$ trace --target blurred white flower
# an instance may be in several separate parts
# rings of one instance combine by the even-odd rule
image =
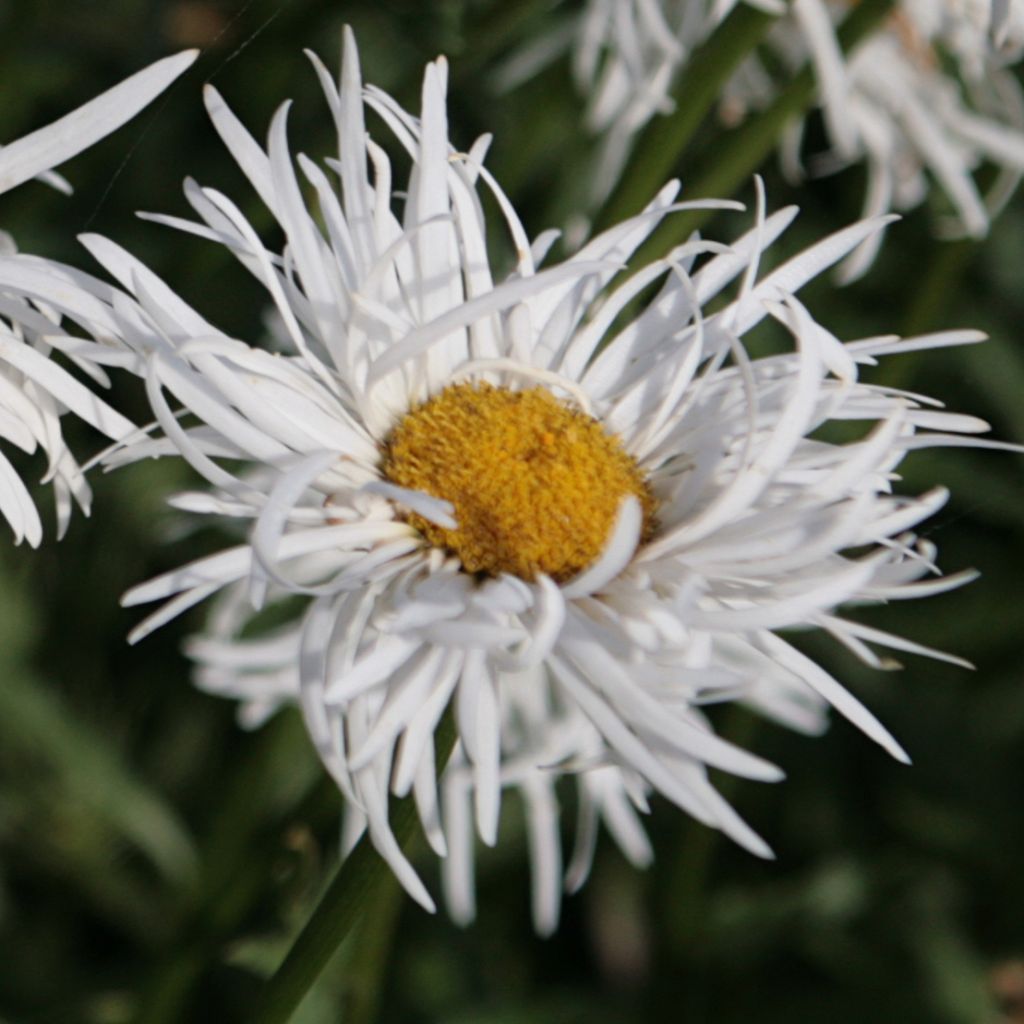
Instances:
[[[1020,49],[1024,44],[1024,0],[990,0],[988,7],[988,24],[992,39],[998,51],[1013,55],[1013,59],[1019,59]]]
[[[589,208],[599,207],[619,181],[638,132],[656,115],[671,113],[675,106],[671,90],[677,74],[692,53],[739,2],[778,15],[787,10],[783,0],[589,0],[581,11],[561,31],[549,32],[521,50],[506,64],[499,76],[500,85],[508,89],[530,77],[567,50],[571,52],[573,77],[580,95],[586,98],[585,127],[601,141],[589,183],[587,201]]]
[[[49,358],[48,334],[58,333],[59,318],[43,305],[30,307],[16,291],[6,292],[0,285],[0,438],[31,454],[41,447],[50,463],[43,482],[52,482],[57,506],[58,532],[62,536],[69,522],[73,499],[88,513],[91,494],[83,473],[61,437],[60,417],[68,408],[114,440],[134,431],[134,426]],[[146,106],[195,61],[196,51],[188,51],[157,62],[51,124],[0,148],[0,194],[38,176],[65,191],[68,185],[51,170],[118,128]],[[25,538],[34,548],[42,539],[42,523],[26,486],[5,455],[0,450],[0,513],[8,520],[17,543]],[[11,236],[0,231],[0,259],[17,251]],[[90,363],[76,364],[102,385],[107,379]]]
[[[60,343],[77,357],[143,377],[159,430],[126,438],[106,459],[108,467],[156,456],[183,457],[210,486],[172,499],[178,508],[243,530],[241,543],[134,587],[124,603],[166,602],[133,631],[134,641],[216,593],[209,629],[190,643],[201,687],[242,701],[244,721],[255,725],[284,702],[298,702],[319,754],[347,800],[347,843],[365,830],[412,896],[429,909],[434,902],[391,833],[388,798],[412,793],[425,834],[442,858],[448,906],[460,921],[473,916],[473,842],[495,843],[503,794],[511,786],[525,802],[534,874],[534,917],[542,932],[556,925],[562,888],[583,884],[602,821],[634,864],[652,855],[640,821],[654,792],[763,857],[771,852],[707,781],[708,765],[763,782],[781,778],[779,769],[715,736],[703,706],[741,700],[795,729],[818,733],[829,703],[897,758],[907,760],[896,740],[849,691],[779,634],[790,628],[822,628],[870,665],[889,667],[874,646],[958,660],[843,617],[839,605],[925,596],[959,584],[967,576],[939,577],[932,545],[909,532],[946,500],[941,488],[916,498],[895,493],[896,469],[907,451],[938,444],[974,444],[986,425],[925,398],[862,382],[858,372],[886,354],[980,341],[975,331],[840,343],[796,298],[797,290],[884,226],[880,218],[831,235],[762,276],[759,261],[797,215],[792,207],[766,217],[761,199],[751,228],[729,246],[695,237],[662,259],[622,279],[623,262],[675,206],[678,185],[669,183],[642,214],[601,234],[570,259],[540,270],[552,234],[530,243],[514,209],[484,166],[486,136],[462,153],[447,141],[445,61],[427,67],[418,119],[361,79],[355,45],[347,33],[341,84],[313,57],[338,134],[338,153],[325,170],[288,147],[285,104],[273,118],[265,151],[209,87],[206,104],[218,133],[288,239],[282,252],[269,251],[231,198],[188,181],[185,195],[201,222],[151,216],[227,247],[268,292],[282,335],[276,352],[222,334],[121,247],[95,235],[82,240],[121,288],[51,262],[13,257],[0,261],[0,281],[87,333]],[[512,270],[499,280],[487,251],[483,195],[496,201],[516,252]],[[575,782],[579,817],[575,851],[563,875],[557,791],[563,776]],[[399,188],[393,159],[367,134],[364,106],[383,122],[412,170]],[[300,598],[302,615],[270,633],[251,634],[256,610]],[[435,733],[449,708],[458,742],[440,780],[436,771]],[[744,339],[773,335],[778,354],[751,358]],[[660,281],[658,293],[642,312],[626,317],[635,299]],[[828,423],[845,424],[842,442],[822,433]]]
[[[865,163],[869,172],[864,217],[918,206],[936,181],[948,198],[954,216],[945,231],[979,237],[987,232],[990,217],[1009,197],[1024,172],[1024,94],[1016,77],[1006,69],[1024,53],[1024,4],[1019,0],[899,0],[887,21],[844,58],[833,27],[855,7],[855,0],[794,0],[788,5],[768,0],[746,0],[752,6],[782,16],[767,37],[776,61],[793,74],[810,62],[814,69],[830,148],[810,161],[813,174],[831,173],[853,164]],[[592,210],[605,200],[622,176],[638,132],[652,117],[673,111],[672,87],[687,60],[729,13],[738,0],[629,0],[589,0],[567,32],[555,33],[517,55],[503,74],[506,86],[531,75],[566,46],[571,47],[574,76],[587,104],[585,123],[601,140],[588,198]],[[726,85],[721,105],[723,116],[732,123],[773,100],[784,86],[757,55],[749,56]],[[782,145],[783,165],[793,180],[803,177],[803,121],[793,123]],[[865,272],[876,254],[883,234],[875,233],[845,263],[841,275],[848,281]],[[982,196],[973,174],[987,161],[1001,172],[986,198]]]
[[[778,22],[768,42],[794,71],[809,60],[814,64],[830,150],[811,162],[814,173],[829,173],[855,163],[866,163],[868,175],[864,217],[911,208],[923,201],[935,181],[945,194],[953,210],[947,232],[979,237],[987,233],[990,217],[1015,189],[1024,170],[1024,94],[1016,77],[1004,65],[1020,58],[1024,14],[1017,2],[998,11],[985,0],[901,0],[885,23],[843,58],[831,27],[854,7],[848,0],[794,0],[791,16]],[[753,57],[730,84],[728,106],[734,116],[745,107],[764,104],[774,93],[771,78]],[[861,275],[873,261],[882,238],[880,234],[866,241],[843,266],[843,278],[849,280]],[[793,125],[783,147],[784,165],[795,179],[801,175],[802,122]],[[974,173],[986,161],[1001,171],[986,200],[981,194]]]

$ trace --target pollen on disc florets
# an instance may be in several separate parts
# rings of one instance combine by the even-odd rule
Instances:
[[[509,573],[530,581],[542,573],[562,582],[594,563],[609,539],[621,501],[628,494],[639,498],[644,512],[644,535],[652,528],[655,500],[639,466],[597,420],[561,401],[543,387],[515,390],[483,383],[452,384],[404,416],[384,445],[383,473],[392,483],[449,501],[454,506],[457,528],[450,531],[411,512],[407,518],[433,545],[455,553],[466,572],[492,574]]]

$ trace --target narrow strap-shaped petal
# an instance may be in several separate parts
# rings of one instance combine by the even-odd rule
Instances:
[[[56,121],[0,149],[0,194],[45,171],[52,169],[104,137],[133,117],[163,91],[192,64],[198,54],[198,50],[189,50],[158,61]]]

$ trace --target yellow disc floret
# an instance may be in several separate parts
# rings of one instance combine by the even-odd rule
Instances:
[[[509,573],[530,581],[542,573],[562,582],[589,566],[600,555],[610,536],[621,501],[628,494],[639,498],[644,512],[644,533],[652,526],[655,502],[641,469],[597,420],[561,401],[544,388],[513,390],[484,383],[453,384],[407,414],[397,425],[385,443],[383,473],[392,483],[446,500],[454,506],[457,529],[447,530],[412,512],[406,517],[432,544],[456,554],[466,572],[492,574]]]

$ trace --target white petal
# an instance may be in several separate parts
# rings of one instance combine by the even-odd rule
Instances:
[[[190,50],[161,60],[134,75],[55,122],[3,147],[0,151],[0,194],[41,173],[57,166],[124,124],[162,92],[193,63],[200,51]]]
[[[639,500],[632,495],[627,495],[620,503],[613,529],[599,558],[589,567],[562,586],[562,596],[567,600],[587,596],[600,590],[615,578],[628,565],[636,550],[643,523],[643,511]]]

